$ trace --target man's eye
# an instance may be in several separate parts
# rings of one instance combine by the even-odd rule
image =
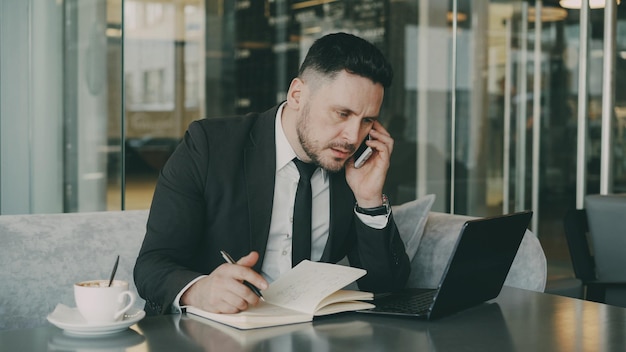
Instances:
[[[374,121],[374,119],[370,118],[365,118],[361,121],[365,124],[372,124]]]

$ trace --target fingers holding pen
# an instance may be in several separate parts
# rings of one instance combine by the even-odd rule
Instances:
[[[247,280],[246,277],[252,280],[253,275],[249,275],[248,270],[253,271],[250,269],[246,270],[246,267],[235,264],[223,264],[217,269],[224,268],[225,275],[219,285],[223,287],[224,291],[222,298],[227,307],[222,309],[222,312],[236,313],[236,312],[248,309],[251,306],[258,304],[260,297],[246,284]],[[260,282],[258,286],[262,286]]]
[[[228,271],[228,276],[234,279],[234,285],[229,287],[236,296],[243,298],[249,303],[257,304],[259,299],[263,299],[262,295],[260,291],[268,287],[268,283],[262,276],[252,269],[252,267],[258,260],[259,256],[257,252],[252,252],[241,258],[236,263],[234,260],[229,254],[224,251],[221,251],[222,255],[228,264],[222,264]]]
[[[252,268],[257,262],[259,258],[259,254],[253,250],[247,255],[241,258],[236,262],[236,266],[235,271],[237,279],[245,283],[253,285],[255,289],[262,290],[266,289],[268,285],[267,281],[263,278],[264,277],[252,269]],[[231,257],[226,254],[226,256]]]
[[[246,309],[259,303],[260,297],[244,284],[245,281],[249,282],[261,290],[268,287],[267,281],[259,274],[251,268],[258,261],[258,253],[252,251],[250,254],[242,258],[235,264],[225,263],[216,268],[212,273],[196,282],[188,288],[181,298],[181,304],[186,305],[193,305],[207,311],[217,313],[235,313]]]

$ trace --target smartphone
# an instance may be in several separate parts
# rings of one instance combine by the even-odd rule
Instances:
[[[358,169],[359,168],[368,160],[371,155],[372,155],[373,151],[371,147],[367,146],[365,142],[370,139],[370,138],[369,134],[364,141],[362,143],[357,150],[354,155],[355,160],[354,167]]]

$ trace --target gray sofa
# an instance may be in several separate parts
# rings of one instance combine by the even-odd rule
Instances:
[[[116,278],[130,281],[132,289],[136,291],[132,278],[133,266],[144,235],[148,211],[143,210],[60,214],[0,215],[0,301],[0,330],[39,326],[46,324],[46,316],[60,303],[73,307],[73,283],[84,279],[108,278],[116,256],[120,254],[120,263]],[[423,235],[416,243],[416,238],[410,239],[406,249],[413,251],[412,270],[409,286],[426,285],[435,286],[442,274],[446,263],[462,225],[469,217],[439,213],[427,212],[422,223]],[[538,291],[544,291],[546,279],[546,260],[538,239],[528,231],[505,284],[511,286]],[[416,217],[411,206],[404,209],[397,208],[396,220],[403,236],[412,229]],[[143,307],[144,301],[138,298],[135,306]]]
[[[132,288],[136,293],[132,275],[133,267],[144,236],[148,211],[144,210],[56,214],[4,215],[0,217],[0,298],[0,330],[45,325],[47,316],[59,302],[74,308],[73,283],[90,279],[108,279],[118,253],[120,258],[116,279],[129,281]],[[134,305],[142,308],[145,302],[139,298]]]

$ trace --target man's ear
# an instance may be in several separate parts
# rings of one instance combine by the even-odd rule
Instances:
[[[290,108],[295,109],[293,110],[298,110],[301,104],[301,100],[303,92],[305,88],[305,84],[301,79],[296,77],[291,82],[287,95],[287,104],[289,104]]]

